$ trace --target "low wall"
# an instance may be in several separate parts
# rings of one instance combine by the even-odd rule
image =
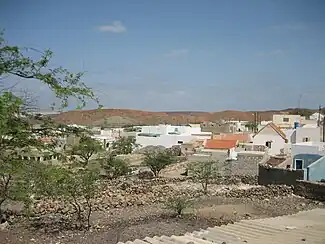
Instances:
[[[307,198],[320,201],[325,201],[325,183],[315,182],[306,181],[298,180],[294,188],[294,194]]]
[[[304,178],[304,171],[302,170],[294,170],[278,168],[273,168],[267,165],[259,165],[258,170],[258,183],[261,185],[268,185],[272,184],[285,185],[296,185],[296,181],[299,180],[303,180]]]

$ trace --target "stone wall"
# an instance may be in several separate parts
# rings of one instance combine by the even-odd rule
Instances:
[[[294,188],[294,194],[302,196],[306,198],[307,198],[320,201],[325,201],[325,183],[317,182],[312,182],[308,181],[298,180],[295,187]]]
[[[304,178],[304,171],[302,170],[295,170],[279,168],[274,168],[267,165],[259,165],[258,170],[258,183],[261,185],[268,185],[272,184],[283,185],[296,185],[296,181],[299,180],[303,180]]]

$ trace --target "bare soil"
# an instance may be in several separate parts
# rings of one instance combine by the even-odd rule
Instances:
[[[271,199],[259,200],[236,199],[220,197],[206,197],[197,201],[192,209],[186,209],[181,217],[177,217],[172,213],[159,204],[153,204],[149,206],[137,207],[129,207],[121,209],[114,209],[104,212],[95,212],[92,217],[93,228],[89,231],[67,230],[60,230],[60,227],[46,227],[45,225],[38,229],[32,228],[27,224],[17,220],[10,226],[8,230],[0,231],[0,244],[21,244],[36,243],[59,244],[86,244],[95,243],[99,244],[116,243],[119,241],[125,241],[144,238],[147,236],[174,235],[178,235],[213,226],[230,223],[241,219],[250,218],[262,218],[295,213],[300,211],[324,206],[320,203],[295,196],[284,197]]]

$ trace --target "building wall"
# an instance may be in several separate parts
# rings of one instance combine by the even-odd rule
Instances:
[[[180,145],[182,144],[177,142],[181,141],[184,143],[187,143],[191,141],[196,139],[196,137],[189,135],[162,135],[157,137],[141,136],[137,135],[136,138],[136,143],[143,147],[150,146],[163,146],[167,148],[171,147],[174,145]]]
[[[320,142],[320,136],[321,134],[320,129],[319,127],[315,128],[311,128],[299,127],[293,132],[290,138],[291,143],[295,144],[296,143],[304,142],[303,138],[308,138],[308,141],[319,142]]]
[[[293,157],[298,154],[316,154],[320,155],[325,156],[325,150],[323,150],[323,143],[305,143],[303,144],[292,144],[291,148],[291,152],[292,156]]]
[[[207,122],[209,123],[202,123],[201,126],[201,130],[204,132],[212,132],[213,134],[228,133],[232,133],[236,131],[236,126],[228,123],[213,123]]]
[[[195,134],[195,133],[199,134],[201,132],[201,128],[200,127],[182,126],[178,126],[161,124],[160,125],[154,126],[142,126],[141,128],[141,132],[144,133],[148,133],[165,135],[169,133],[175,132],[179,132],[181,134],[187,134],[189,135],[193,133]]]
[[[323,179],[325,179],[325,157],[323,156],[311,164],[307,167],[307,180],[312,181],[319,181]]]
[[[271,146],[271,147],[269,150],[269,154],[272,155],[276,155],[281,153],[281,149],[284,149],[285,144],[285,140],[275,131],[270,127],[267,127],[265,128],[253,137],[253,144],[262,145],[266,145],[267,140],[268,141],[272,141]]]
[[[273,116],[273,120],[272,120],[274,124],[275,124],[281,128],[293,128],[294,126],[294,122],[298,122],[301,123],[304,119],[305,118],[299,115],[288,115],[280,114],[276,114],[274,115]],[[284,119],[288,119],[288,121],[284,121]]]

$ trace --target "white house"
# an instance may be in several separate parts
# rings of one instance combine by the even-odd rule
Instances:
[[[253,144],[260,145],[265,145],[265,146],[270,149],[268,151],[270,155],[277,155],[282,153],[288,141],[283,131],[273,123],[270,123],[265,126],[253,136]]]
[[[290,142],[293,144],[304,142],[310,142],[308,141],[316,142],[320,142],[321,140],[321,131],[320,127],[297,127],[293,132],[290,137]]]
[[[314,113],[308,118],[311,120],[317,120],[315,121],[320,120],[322,121],[324,119],[324,115],[317,112],[315,113]]]
[[[272,122],[277,126],[282,129],[285,128],[287,129],[294,128],[295,124],[295,123],[299,123],[302,124],[302,123],[305,119],[306,118],[299,115],[295,115],[279,114],[275,114],[274,113]]]
[[[201,127],[196,126],[192,125],[181,126],[165,125],[162,124],[157,126],[143,126],[140,133],[137,133],[136,138],[136,143],[143,147],[148,146],[158,146],[171,147],[174,145],[180,145],[184,143],[188,143],[194,140],[203,140],[212,138],[212,132],[201,132]]]

